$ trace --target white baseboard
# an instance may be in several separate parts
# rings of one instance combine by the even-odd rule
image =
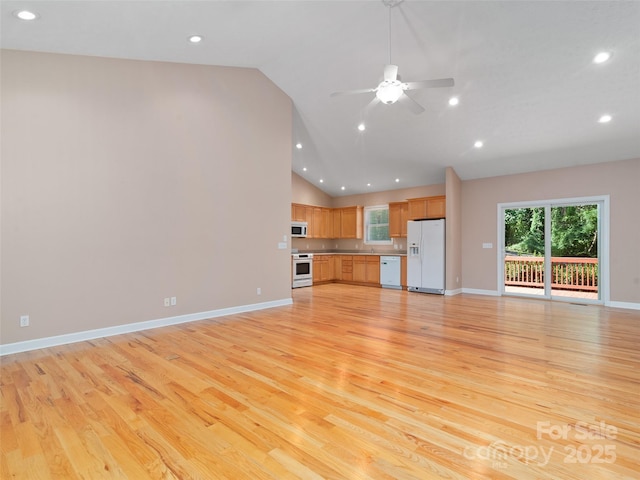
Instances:
[[[636,310],[640,310],[640,304],[638,303],[629,302],[609,301],[610,302],[605,302],[604,306],[608,307],[626,309]],[[495,290],[485,290],[477,289],[463,288],[461,293],[471,294],[493,296],[500,296],[499,292]],[[567,297],[567,301],[571,301],[571,299]]]
[[[500,296],[499,292],[496,290],[487,290],[477,289],[463,288],[461,293],[472,294],[480,295],[493,296]]]
[[[605,306],[615,308],[629,309],[636,310],[640,310],[640,303],[624,302],[612,301],[608,301],[610,302],[605,302]]]
[[[226,308],[210,311],[164,318],[116,326],[78,332],[7,344],[0,345],[0,356],[78,342],[117,335],[184,323],[264,309],[293,304],[292,298]]]
[[[464,293],[462,288],[457,288],[459,289],[449,290],[445,290],[445,296],[452,296]]]

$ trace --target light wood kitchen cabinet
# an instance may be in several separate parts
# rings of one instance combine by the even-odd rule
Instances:
[[[446,214],[446,196],[433,196],[431,197],[427,197],[408,199],[408,220],[430,219],[445,218]]]
[[[380,284],[380,256],[376,255],[360,255],[356,256],[353,256],[353,281],[359,283]]]
[[[327,282],[335,280],[334,267],[334,256],[330,255],[316,255],[313,259],[313,282],[318,283]]]
[[[391,238],[407,237],[408,206],[408,202],[391,202],[389,205],[389,233]]]
[[[340,224],[341,228],[339,238],[348,239],[361,239],[363,232],[362,228],[363,212],[363,206],[354,206],[352,207],[344,207],[340,209],[341,215],[341,220]]]
[[[334,258],[334,277],[337,282],[338,280],[338,282],[342,280],[342,255],[335,255]]]
[[[338,279],[345,281],[353,281],[353,257],[349,256],[341,255],[341,259],[340,263],[341,267],[340,278]]]
[[[401,256],[401,286],[405,288],[407,287],[407,257],[405,256]]]
[[[334,281],[335,279],[335,257],[333,256],[327,256],[327,261],[325,270],[325,274],[324,278],[328,281]]]
[[[310,206],[305,206],[305,220],[307,223],[307,238],[315,238],[313,215],[314,207]]]
[[[326,238],[328,239],[335,238],[333,227],[332,209],[328,208],[321,208],[322,223],[322,227],[324,236],[321,238]]]
[[[365,282],[372,284],[380,284],[380,256],[376,255],[374,256],[366,256],[366,273]]]
[[[313,207],[313,238],[325,238],[324,226],[323,222],[322,213],[322,207]]]
[[[291,208],[292,221],[302,221],[307,222],[307,238],[315,238],[334,239],[338,238],[361,239],[363,234],[362,226],[363,218],[363,206],[346,207],[333,209],[332,208],[298,204],[292,203]]]
[[[340,209],[331,209],[332,228],[333,238],[340,238],[341,232],[341,213]]]
[[[446,217],[446,196],[438,196],[436,197],[430,197],[427,203],[427,218],[437,219]]]
[[[353,281],[357,282],[366,283],[366,267],[367,265],[365,256],[359,255],[361,256],[353,256]]]
[[[293,221],[306,222],[307,220],[306,205],[291,203],[291,220]]]

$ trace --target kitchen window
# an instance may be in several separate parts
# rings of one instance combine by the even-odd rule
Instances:
[[[389,209],[388,205],[381,205],[379,206],[370,206],[364,208],[364,227],[365,233],[364,244],[381,245],[392,245],[392,240],[389,234]]]

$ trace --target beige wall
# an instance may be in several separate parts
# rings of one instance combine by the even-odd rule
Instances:
[[[332,207],[332,197],[324,192],[295,173],[291,171],[292,197],[291,202],[295,203],[325,207]]]
[[[445,184],[446,188],[446,272],[445,279],[447,291],[459,291],[463,286],[462,268],[462,182],[452,167],[447,167],[445,174],[446,178]]]
[[[462,248],[464,288],[497,291],[497,242],[498,236],[497,207],[499,203],[610,195],[610,300],[614,302],[640,303],[640,224],[637,220],[640,206],[640,159],[610,162],[595,165],[465,181],[462,185],[462,215],[463,235]],[[482,249],[483,242],[492,242],[494,249]]]
[[[291,142],[292,106],[289,98],[257,70],[110,59],[3,50],[2,54],[1,115],[2,226],[1,243],[2,294],[1,344],[289,298],[290,294],[290,251],[276,248],[289,232],[291,191]],[[178,306],[163,307],[163,297],[177,296]],[[29,314],[31,327],[19,328],[19,316]]]
[[[391,202],[399,202],[404,201],[410,198],[416,198],[441,195],[445,195],[445,184],[438,184],[436,185],[431,185],[393,190],[389,190],[380,192],[334,197],[332,205],[334,208],[354,205],[369,206],[382,205]]]

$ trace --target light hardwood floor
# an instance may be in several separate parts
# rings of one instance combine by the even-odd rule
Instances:
[[[2,357],[1,384],[1,478],[44,479],[154,478],[159,479],[432,479],[636,479],[640,477],[640,312],[528,299],[470,296],[442,297],[364,287],[332,284],[293,290],[294,305]]]

